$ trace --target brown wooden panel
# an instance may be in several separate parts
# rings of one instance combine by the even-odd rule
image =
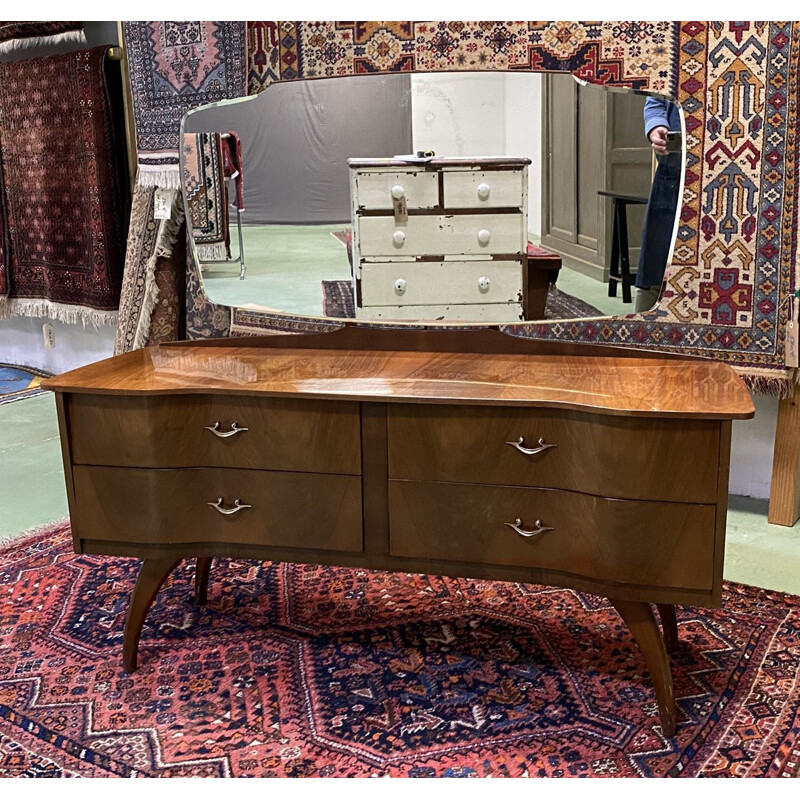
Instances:
[[[706,590],[713,586],[715,505],[612,500],[566,491],[390,480],[389,493],[391,555],[395,556],[544,568],[601,581]],[[527,539],[505,525],[518,519],[526,531],[537,529],[537,522],[555,529]]]
[[[155,470],[76,466],[73,471],[77,507],[71,520],[79,539],[162,544],[203,542],[269,545],[353,552],[363,551],[361,493],[360,477],[349,476],[245,470],[205,469]],[[225,516],[207,504],[220,499],[225,509],[234,508],[236,500],[252,506]]]
[[[72,395],[68,402],[74,463],[114,466],[159,467],[184,467],[213,466],[356,474],[360,473],[360,440],[358,407],[356,403],[299,401],[216,395],[157,397]],[[222,439],[206,428],[218,422],[220,432],[229,432],[233,423],[249,429]]]
[[[391,406],[388,412],[389,450],[389,474],[390,478],[563,488],[603,496],[701,503],[716,503],[719,438],[719,422],[690,420],[672,421],[593,416],[577,412],[550,412],[546,410],[488,409],[475,407]],[[525,448],[537,448],[540,437],[554,446],[534,455],[526,455],[506,442],[516,442],[523,436]]]

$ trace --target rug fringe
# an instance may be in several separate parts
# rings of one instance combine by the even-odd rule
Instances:
[[[30,529],[24,531],[5,534],[0,535],[0,550],[2,550],[24,544],[28,541],[65,525],[70,525],[71,521],[69,517],[65,517],[54,521],[42,524]]]
[[[12,54],[35,48],[39,48],[68,43],[87,44],[86,36],[83,30],[77,31],[68,31],[63,33],[37,37],[28,37],[12,39],[0,43],[0,55]]]
[[[762,394],[776,397],[780,399],[787,399],[793,396],[795,382],[797,379],[796,375],[788,375],[784,377],[774,377],[749,374],[741,371],[740,376],[750,391],[757,394]]]
[[[147,262],[145,269],[145,286],[143,294],[142,308],[133,341],[132,349],[139,349],[145,347],[150,333],[150,325],[153,312],[158,302],[159,294],[158,287],[156,283],[156,265],[159,259],[170,257],[185,217],[183,206],[182,197],[179,192],[173,200],[172,213],[170,219],[161,221],[154,250]]]
[[[83,323],[84,327],[90,322],[96,331],[102,325],[116,326],[118,318],[118,310],[100,310],[84,307],[58,303],[46,299],[34,298],[0,298],[0,319],[5,319],[16,316],[47,318],[69,324]]]
[[[225,244],[221,242],[222,243],[210,244],[196,245],[196,250],[197,258],[200,262],[207,261],[219,261],[228,259],[228,253]],[[201,267],[203,266],[201,262]]]
[[[152,166],[140,163],[138,169],[136,182],[139,186],[178,190],[182,190],[179,167],[178,165],[164,166]]]

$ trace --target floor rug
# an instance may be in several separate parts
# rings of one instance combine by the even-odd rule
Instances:
[[[45,391],[39,387],[43,378],[52,377],[51,373],[29,367],[0,363],[0,405],[18,400],[35,396]]]
[[[181,564],[157,598],[144,626],[136,674],[121,672],[123,623],[138,564],[137,560],[73,554],[69,526],[64,523],[26,535],[0,551],[0,776],[554,776],[797,776],[800,753],[800,598],[726,582],[722,610],[678,608],[680,644],[672,659],[679,713],[676,737],[662,737],[652,687],[640,655],[620,619],[605,600],[578,592],[532,585],[241,560],[214,561],[207,607],[193,605],[193,563]]]
[[[545,309],[545,319],[571,319],[589,317],[604,316],[602,312],[593,306],[565,292],[550,286]],[[340,318],[355,318],[355,308],[352,285],[348,280],[322,280],[323,300],[323,312],[325,316]]]

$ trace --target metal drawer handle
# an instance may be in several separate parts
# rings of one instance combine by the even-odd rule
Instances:
[[[235,421],[233,422],[230,430],[226,432],[219,431],[220,422],[216,421],[213,426],[205,426],[205,429],[211,432],[219,438],[228,438],[238,433],[248,431],[250,429],[246,427],[239,427]]]
[[[223,498],[221,497],[215,502],[209,502],[206,504],[213,508],[223,515],[232,515],[244,509],[252,508],[252,505],[241,503],[240,499],[235,499],[233,508],[222,508]]]
[[[506,442],[506,444],[515,447],[517,450],[526,455],[534,455],[544,451],[544,450],[558,446],[555,444],[549,444],[545,443],[544,438],[540,437],[538,441],[538,447],[534,448],[528,448],[524,447],[524,437],[520,436],[517,442]]]
[[[541,520],[537,519],[535,522],[536,529],[531,531],[527,531],[521,528],[522,523],[521,519],[517,518],[514,523],[502,523],[511,528],[520,535],[526,538],[531,538],[546,532],[555,530],[555,527],[543,526]]]

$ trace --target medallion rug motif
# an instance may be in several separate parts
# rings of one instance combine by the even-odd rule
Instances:
[[[128,52],[139,169],[138,180],[140,184],[179,189],[179,136],[181,120],[187,111],[197,106],[243,96],[246,92],[247,80],[245,26],[243,22],[181,21],[128,21],[123,24],[125,42]]]
[[[193,605],[193,562],[182,564],[158,596],[144,626],[137,673],[127,675],[121,670],[122,626],[139,561],[131,559],[73,554],[69,525],[63,523],[25,536],[0,551],[0,776],[453,776],[797,776],[800,753],[800,598],[737,584],[726,583],[722,610],[678,608],[680,646],[671,658],[679,712],[676,737],[662,737],[653,691],[641,657],[623,623],[605,600],[575,591],[521,584],[241,560],[214,560],[207,607]]]

